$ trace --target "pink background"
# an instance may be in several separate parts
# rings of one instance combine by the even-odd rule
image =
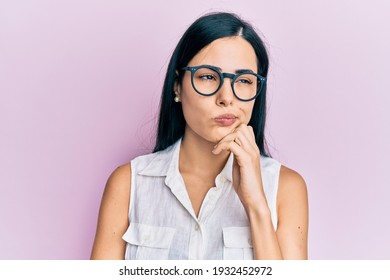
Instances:
[[[310,203],[309,255],[311,259],[390,259],[390,180],[388,159],[390,155],[390,54],[390,4],[387,0],[353,1],[201,1],[48,1],[0,1],[0,259],[88,259],[95,232],[99,205],[106,180],[114,169],[137,155],[149,152],[152,146],[162,82],[171,52],[186,28],[197,18],[206,12],[219,10],[236,12],[254,24],[264,35],[270,52],[269,99],[267,134],[275,158],[301,174],[307,181]]]

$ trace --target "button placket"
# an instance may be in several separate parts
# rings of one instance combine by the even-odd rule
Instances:
[[[193,225],[193,229],[191,232],[190,236],[189,253],[189,259],[201,259],[203,255],[203,249],[204,251],[203,244],[203,239],[204,237],[202,232],[202,228],[201,224],[197,221],[195,221],[195,225]]]

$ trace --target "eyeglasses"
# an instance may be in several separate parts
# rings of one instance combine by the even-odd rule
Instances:
[[[217,67],[209,65],[199,65],[201,66],[187,67],[182,68],[182,70],[186,70],[191,72],[191,82],[194,89],[198,94],[205,96],[213,96],[222,86],[225,78],[231,78],[231,82],[232,90],[237,99],[247,102],[253,100],[260,94],[266,83],[266,78],[259,75],[249,70],[240,70],[236,72],[238,74],[222,73]]]

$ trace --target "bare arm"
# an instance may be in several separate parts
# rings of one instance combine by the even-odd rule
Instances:
[[[103,196],[100,208],[97,229],[93,247],[91,255],[91,259],[124,259],[126,242],[121,238],[129,226],[128,214],[130,195],[131,169],[130,163],[119,167],[115,170],[113,172],[108,179]]]
[[[251,226],[251,232],[253,240],[254,259],[307,259],[307,240],[308,218],[308,209],[306,185],[302,177],[296,172],[286,167],[282,166],[280,171],[279,188],[277,200],[278,222],[278,227],[275,234],[271,219],[271,215],[265,198],[258,208],[247,209],[248,216]]]
[[[275,233],[272,223],[269,209],[265,199],[258,207],[247,210],[251,226],[251,233],[253,238],[254,256],[255,259],[307,259],[308,214],[308,208],[306,184],[301,176],[296,172],[286,167],[282,166],[280,171],[279,186],[277,201],[278,223],[278,227]]]
[[[282,166],[280,171],[279,188],[277,201],[278,217],[278,228],[276,233],[283,256],[284,259],[307,259],[308,257],[307,247],[308,239],[308,195],[305,181],[298,173],[288,168]]]

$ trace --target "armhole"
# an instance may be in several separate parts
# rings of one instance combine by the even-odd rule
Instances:
[[[281,163],[277,161],[277,165],[275,175],[274,184],[275,188],[274,197],[274,220],[274,230],[276,231],[278,227],[278,199],[279,187],[280,177]]]
[[[273,158],[262,156],[261,159],[261,164],[263,180],[263,186],[271,216],[271,218],[274,230],[276,231],[278,226],[278,216],[277,201],[279,186],[279,180],[281,167],[281,163]]]
[[[131,173],[130,180],[130,194],[129,205],[129,209],[128,214],[129,222],[130,224],[130,220],[135,198],[135,194],[134,196],[135,190],[135,185],[136,187],[135,180],[135,174],[134,170],[135,170],[134,166],[135,166],[133,159],[130,163],[130,169]]]

